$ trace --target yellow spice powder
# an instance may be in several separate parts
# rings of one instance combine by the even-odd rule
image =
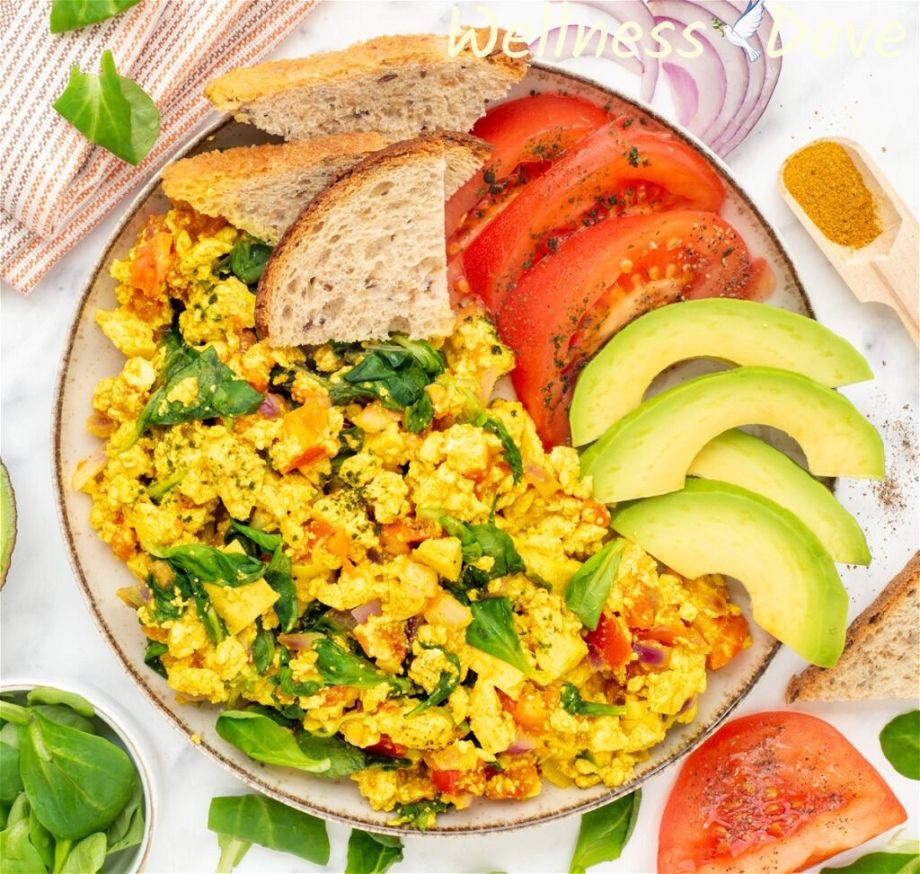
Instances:
[[[858,169],[844,148],[839,144],[825,141],[812,144],[795,153],[787,159],[783,171],[783,179],[787,189],[814,223],[828,239],[836,243],[858,249],[867,245],[880,235],[882,230],[873,196],[866,186]]]

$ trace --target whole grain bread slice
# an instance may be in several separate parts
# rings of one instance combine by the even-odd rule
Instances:
[[[319,344],[329,340],[352,341],[387,337],[392,331],[418,338],[448,335],[453,324],[446,277],[444,210],[445,200],[482,165],[489,153],[488,144],[464,134],[440,132],[391,145],[363,160],[317,195],[287,231],[263,271],[256,299],[256,324],[272,346]]]
[[[451,58],[447,36],[425,34],[378,37],[342,50],[316,54],[303,59],[270,61],[230,71],[207,84],[205,94],[218,109],[233,114],[236,119],[291,140],[358,131],[377,131],[392,141],[411,138],[422,132],[444,129],[468,131],[489,102],[500,98],[525,75],[530,58],[511,58],[500,50],[504,34],[499,31],[493,50],[483,58],[476,57],[469,45]],[[486,31],[476,31],[480,46],[486,46]]]
[[[214,217],[222,217],[235,226],[274,246],[303,208],[315,195],[345,170],[369,154],[386,146],[387,142],[379,133],[362,132],[313,138],[307,141],[232,148],[222,151],[212,151],[179,160],[164,168],[162,176],[163,189],[170,200],[188,202],[197,212]]]
[[[790,680],[786,693],[786,702],[900,699],[917,699],[920,695],[920,551],[884,589],[870,606],[858,616],[848,628],[845,647],[837,664],[831,668],[810,667]]]

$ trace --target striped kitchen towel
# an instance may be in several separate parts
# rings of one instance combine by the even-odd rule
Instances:
[[[51,0],[0,0],[0,27],[4,33],[0,72],[0,113],[4,141],[0,157],[0,276],[25,293],[121,200],[160,170],[201,128],[218,116],[202,94],[206,82],[230,69],[259,61],[292,31],[318,0],[144,0],[120,16],[74,32],[51,34],[49,28]],[[51,107],[65,88],[73,65],[96,75],[105,49],[111,49],[119,74],[135,80],[155,100],[161,115],[161,132],[149,155],[136,167],[91,144]]]

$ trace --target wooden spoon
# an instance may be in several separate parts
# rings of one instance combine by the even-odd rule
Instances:
[[[915,342],[920,343],[918,316],[920,253],[918,249],[918,222],[894,188],[858,143],[847,139],[826,138],[815,142],[833,142],[844,148],[862,176],[867,187],[875,197],[882,233],[867,246],[855,249],[835,243],[828,239],[812,221],[787,189],[783,180],[785,165],[780,169],[779,180],[780,192],[793,212],[858,299],[863,302],[875,301],[887,304],[894,309]]]

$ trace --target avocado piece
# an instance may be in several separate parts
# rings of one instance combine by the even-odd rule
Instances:
[[[843,508],[831,491],[783,453],[762,440],[739,430],[731,430],[720,435],[705,445],[693,461],[688,471],[690,475],[729,483],[766,497],[792,513],[814,533],[835,561],[853,564],[869,565],[871,557],[864,534],[854,517]]]
[[[739,579],[750,595],[754,620],[768,632],[813,664],[828,667],[836,662],[844,646],[848,598],[830,556],[813,533],[791,513],[767,498],[733,485],[711,480],[691,480],[679,491],[618,506],[612,513],[612,529],[640,545],[653,557],[689,579],[716,572]]]
[[[682,302],[660,307],[637,319],[615,335],[584,369],[577,382],[569,412],[573,444],[578,447],[599,438],[605,430],[638,406],[656,376],[678,362],[694,358],[713,358],[747,366],[766,366],[796,372],[830,388],[872,379],[873,375],[864,357],[848,342],[811,318],[760,303],[724,298]]]
[[[17,517],[15,503],[15,497],[7,470],[0,460],[0,589],[5,582],[16,540],[17,530]]]
[[[797,373],[762,367],[744,367],[706,375],[682,383],[646,401],[613,426],[581,455],[581,473],[593,476],[594,498],[609,503],[661,494],[682,488],[688,469],[701,448],[719,434],[740,425],[757,424],[773,426],[791,435],[803,449],[813,475],[881,478],[884,473],[884,448],[878,433],[844,396]]]

